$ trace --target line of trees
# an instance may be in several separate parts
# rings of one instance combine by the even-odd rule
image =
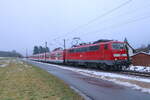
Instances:
[[[34,46],[33,53],[33,54],[37,54],[42,53],[49,52],[49,48],[47,47],[38,46]]]
[[[24,57],[22,55],[14,50],[12,51],[0,51],[0,57]]]

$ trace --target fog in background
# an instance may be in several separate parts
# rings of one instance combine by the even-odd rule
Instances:
[[[43,45],[44,47],[46,41],[48,42],[48,46],[51,50],[57,47],[62,47],[63,43],[63,39],[66,39],[66,43],[67,47],[70,47],[72,43],[72,38],[76,37],[80,37],[81,42],[90,42],[95,41],[99,39],[112,39],[116,40],[123,41],[125,37],[126,37],[131,45],[135,48],[139,47],[142,45],[147,45],[150,41],[150,0],[0,0],[0,51],[10,51],[15,50],[25,55],[27,48],[30,55],[33,49],[33,45]]]

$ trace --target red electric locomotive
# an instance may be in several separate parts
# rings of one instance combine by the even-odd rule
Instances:
[[[107,70],[118,70],[127,67],[129,64],[127,55],[127,51],[125,47],[125,43],[124,42],[112,41],[108,41],[106,42],[101,42],[93,44],[84,45],[72,48],[66,50],[66,57],[65,62],[68,64],[74,64],[85,65],[91,67],[96,67]]]

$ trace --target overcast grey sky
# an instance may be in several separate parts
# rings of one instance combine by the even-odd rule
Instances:
[[[88,42],[106,38],[107,39],[113,39],[123,41],[126,36],[131,45],[135,48],[141,46],[142,44],[146,44],[150,43],[150,0],[131,0],[131,2],[112,12],[106,15],[87,25],[84,25],[88,22],[108,12],[129,0],[0,0],[0,50],[10,50],[10,51],[14,49],[23,54],[25,54],[26,48],[28,48],[28,53],[32,51],[34,45],[43,45],[46,40],[48,43],[48,47],[52,49],[59,46],[62,46],[63,40],[64,38],[67,39],[67,47],[69,47],[73,37],[80,37],[82,41]],[[72,30],[76,29],[79,25],[84,26],[72,32]]]

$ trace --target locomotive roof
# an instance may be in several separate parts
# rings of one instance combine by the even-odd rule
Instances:
[[[104,42],[109,42],[114,40],[101,39],[99,40],[98,40],[92,43],[94,44]]]
[[[94,46],[102,44],[115,43],[123,43],[125,42],[117,41],[108,41],[106,42],[101,42],[90,44],[81,45],[74,47],[68,49],[72,49],[79,48],[83,47]]]

